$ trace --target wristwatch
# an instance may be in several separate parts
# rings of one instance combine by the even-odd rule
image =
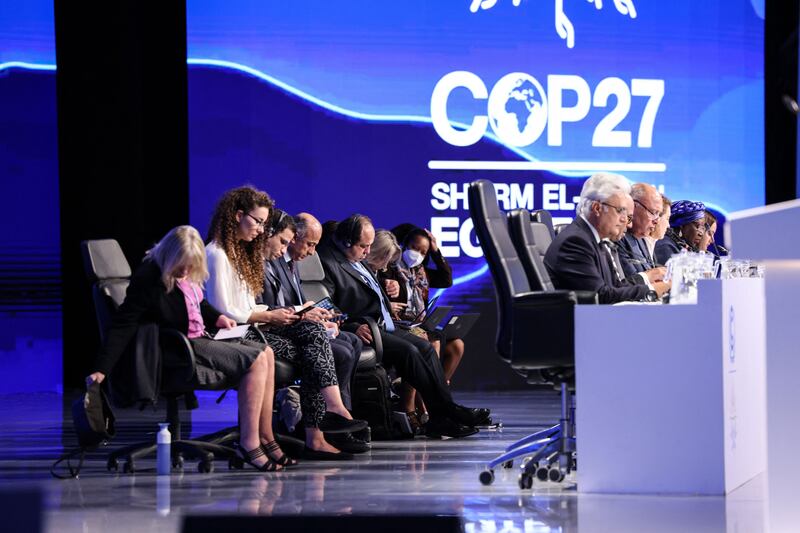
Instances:
[[[644,301],[651,302],[656,302],[659,300],[659,296],[655,290],[649,290],[646,294],[644,298]]]

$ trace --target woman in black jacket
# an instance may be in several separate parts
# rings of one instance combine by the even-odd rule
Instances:
[[[272,429],[272,400],[274,393],[274,358],[271,348],[248,341],[214,341],[206,331],[206,325],[217,328],[231,328],[237,324],[207,302],[203,296],[203,284],[208,276],[204,246],[197,230],[190,226],[180,226],[173,229],[150,251],[132,277],[125,299],[115,316],[95,363],[93,371],[86,379],[87,384],[102,383],[133,339],[140,324],[155,323],[162,327],[177,329],[188,336],[196,358],[196,379],[199,386],[217,383],[221,377],[231,386],[238,386],[239,419],[241,435],[240,451],[244,460],[261,471],[276,471],[285,466],[284,454],[277,445]]]

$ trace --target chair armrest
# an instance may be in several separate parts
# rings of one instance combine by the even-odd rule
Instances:
[[[577,304],[592,304],[596,305],[599,304],[599,301],[597,292],[591,291],[584,291],[572,291],[577,295]]]
[[[382,363],[383,351],[381,332],[376,321],[370,317],[363,316],[365,317],[351,317],[348,323],[351,324],[364,324],[368,325],[372,339],[370,345],[374,350],[376,354],[376,359],[378,364]],[[346,331],[355,332],[353,326],[342,328]]]
[[[523,293],[515,295],[513,299],[513,307],[533,307],[553,305],[576,305],[578,302],[578,298],[574,291],[559,290],[553,291],[539,291]]]
[[[194,378],[196,367],[196,362],[192,346],[187,336],[178,330],[169,328],[161,328],[159,332],[163,356],[163,366],[177,373],[180,369],[184,369],[184,374],[178,374],[179,379],[181,376],[185,382],[189,382]]]

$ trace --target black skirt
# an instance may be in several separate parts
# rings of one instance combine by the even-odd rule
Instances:
[[[195,354],[196,366],[196,378],[198,386],[211,389],[235,387],[250,368],[257,357],[265,348],[265,344],[243,339],[219,341],[203,337],[190,339]]]

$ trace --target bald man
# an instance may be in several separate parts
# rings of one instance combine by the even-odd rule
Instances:
[[[644,238],[652,232],[661,216],[662,202],[661,195],[654,186],[643,183],[636,183],[631,188],[631,195],[633,207],[633,213],[632,222],[628,230],[617,242],[618,251],[622,269],[626,278],[630,279],[638,277],[645,284],[652,285],[662,281],[666,272],[664,268],[656,265],[650,253]]]

